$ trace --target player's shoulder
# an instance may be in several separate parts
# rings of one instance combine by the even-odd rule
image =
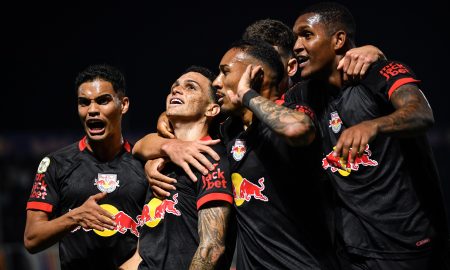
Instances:
[[[55,160],[61,162],[74,160],[75,157],[78,156],[81,151],[79,146],[79,142],[75,142],[51,153],[47,155],[47,157]]]

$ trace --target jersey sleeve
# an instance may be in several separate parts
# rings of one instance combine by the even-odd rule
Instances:
[[[382,96],[385,100],[389,100],[392,94],[396,90],[401,86],[405,84],[412,83],[418,84],[421,81],[416,78],[416,76],[410,68],[404,64],[399,62],[393,61],[380,60],[373,64],[373,66],[369,70],[367,76],[360,82],[364,85],[374,93]]]
[[[233,203],[232,188],[231,176],[229,162],[227,157],[225,148],[221,145],[216,145],[212,147],[220,156],[220,161],[215,161],[211,158],[209,158],[214,166],[214,170],[209,171],[207,175],[201,175],[201,180],[197,181],[197,209],[199,209],[207,203],[215,201],[222,201],[227,202],[231,204]]]
[[[53,212],[59,200],[59,195],[58,197],[56,178],[57,180],[57,166],[56,161],[50,157],[46,157],[42,159],[39,165],[35,176],[33,185],[29,199],[27,203],[26,210],[38,210],[43,211],[49,214]]]

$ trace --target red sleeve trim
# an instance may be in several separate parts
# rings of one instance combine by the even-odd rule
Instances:
[[[208,141],[213,139],[208,135],[205,135],[207,136],[200,138],[201,141]]]
[[[197,201],[197,210],[201,208],[205,203],[212,201],[225,201],[230,203],[231,205],[233,202],[233,198],[230,194],[220,193],[211,193],[204,196]]]
[[[26,210],[32,209],[35,210],[40,210],[46,212],[51,213],[54,206],[48,203],[42,202],[28,202],[26,208]]]
[[[413,82],[416,83],[421,81],[419,80],[417,80],[413,78],[408,77],[410,78],[403,78],[396,81],[390,88],[388,92],[388,97],[390,98],[393,92],[399,88],[401,86],[405,84]]]

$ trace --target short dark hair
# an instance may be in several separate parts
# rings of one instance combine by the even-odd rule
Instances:
[[[284,75],[285,70],[279,54],[270,44],[264,41],[260,40],[238,40],[232,44],[231,48],[235,48],[242,51],[265,64],[273,71],[275,83],[278,85],[281,81]]]
[[[215,73],[210,70],[207,68],[201,66],[193,65],[189,67],[180,75],[182,75],[190,72],[194,72],[199,73],[206,77],[210,81],[209,86],[210,86],[210,90],[209,92],[211,100],[216,103],[218,102],[218,99],[216,93],[216,89],[212,84],[216,77]]]
[[[353,44],[355,43],[356,25],[354,18],[350,11],[344,6],[338,3],[334,2],[323,2],[316,4],[312,5],[304,9],[299,16],[303,15],[307,13],[314,13],[320,15],[320,19],[323,24],[328,28],[328,32],[330,35],[334,33],[339,30],[343,30],[346,32],[349,39]]]
[[[126,85],[125,78],[121,71],[115,67],[107,64],[98,64],[94,65],[91,65],[78,74],[75,80],[75,87],[78,91],[79,86],[86,82],[91,82],[97,79],[103,80],[111,83],[115,92],[122,97],[126,95],[126,89],[125,91]]]
[[[292,29],[281,21],[268,18],[256,21],[247,27],[241,39],[248,40],[261,40],[279,48],[284,57],[289,57],[293,56],[293,49],[295,44],[296,38],[294,33]]]

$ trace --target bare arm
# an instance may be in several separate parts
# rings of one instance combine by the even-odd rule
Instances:
[[[211,162],[206,157],[204,153],[210,155],[213,159],[217,160],[221,159],[218,155],[209,145],[213,145],[219,142],[221,140],[215,140],[203,141],[199,140],[195,141],[184,141],[177,139],[168,139],[160,137],[157,133],[153,133],[147,135],[138,141],[133,148],[133,154],[144,160],[157,159],[155,158],[167,157],[174,163],[182,168],[190,177],[193,181],[197,180],[194,173],[192,171],[190,166],[192,166],[202,173],[204,174],[208,173],[208,169],[211,170],[214,168]]]
[[[288,143],[294,146],[300,146],[307,145],[312,142],[315,136],[315,128],[313,123],[309,116],[304,113],[279,105],[272,101],[262,96],[256,96],[247,101],[244,97],[247,93],[251,93],[251,86],[255,80],[261,79],[258,73],[262,71],[260,66],[254,68],[252,65],[248,65],[246,70],[242,76],[238,85],[237,96],[231,99],[235,102],[241,102],[251,110],[258,119],[266,124],[275,132],[286,139]]]
[[[363,78],[369,68],[371,64],[380,59],[386,59],[386,58],[382,51],[376,47],[371,45],[366,45],[348,50],[342,59],[339,61],[337,69],[342,69],[344,77],[344,80],[355,79],[359,79]]]
[[[136,251],[131,258],[124,262],[119,268],[119,270],[134,270],[138,269],[140,262],[141,264],[142,259],[139,254],[139,241],[137,247]]]
[[[106,228],[109,229],[114,229],[115,225],[112,215],[98,205],[96,201],[106,196],[106,193],[100,193],[90,197],[82,206],[81,206],[57,218],[50,220],[48,214],[45,212],[37,210],[27,210],[26,225],[24,235],[24,244],[27,250],[31,253],[36,253],[56,243],[66,234],[80,226],[86,229],[96,229],[102,231]]]
[[[341,135],[336,145],[335,152],[335,156],[342,156],[345,161],[350,153],[349,161],[353,162],[356,155],[363,152],[367,144],[373,140],[379,134],[390,134],[398,136],[415,136],[423,134],[434,124],[434,119],[433,114],[428,102],[422,92],[415,85],[407,84],[399,87],[391,96],[391,102],[396,109],[394,112],[388,115],[371,120],[362,122],[344,131]]]
[[[276,133],[286,138],[289,144],[296,146],[301,146],[310,144],[313,140],[315,136],[315,130],[314,125],[310,117],[303,113],[277,104],[261,96],[258,96],[251,99],[249,103],[249,108],[256,116],[259,119],[271,128]]]
[[[227,234],[226,231],[230,218],[232,206],[228,204],[224,205],[201,209],[198,214],[198,230],[200,241],[198,248],[193,258],[189,269],[214,269],[217,265],[225,251],[225,239]]]

